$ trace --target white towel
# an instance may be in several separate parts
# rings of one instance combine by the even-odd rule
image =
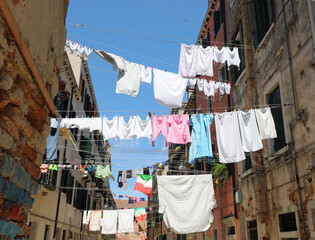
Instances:
[[[273,138],[277,138],[277,134],[274,121],[270,108],[268,107],[269,108],[259,109],[255,109],[256,119],[257,117],[257,123],[259,128],[260,134],[262,140],[267,139]]]
[[[100,233],[105,234],[116,234],[117,226],[117,217],[118,215],[117,210],[104,210],[103,212],[102,221],[101,219],[102,232]]]
[[[143,137],[150,139],[151,139],[152,135],[152,128],[151,119],[148,115],[147,118],[144,120],[143,120],[138,116],[136,116],[135,119],[135,135],[138,140],[140,138]]]
[[[118,136],[118,119],[117,117],[113,117],[111,120],[106,117],[104,117],[103,120],[103,131],[102,129],[104,139],[107,140],[111,138],[115,138],[114,139]]]
[[[123,117],[119,117],[119,118],[118,137],[122,140],[131,140],[134,138],[135,134],[135,119],[132,115],[129,119],[129,120],[127,123],[125,122]]]
[[[140,65],[140,81],[144,82],[145,83],[151,84],[152,80],[152,71],[151,67],[144,68],[146,67],[144,65]]]
[[[116,93],[124,94],[129,95],[136,98],[139,92],[140,82],[140,65],[135,63],[126,61],[126,71],[119,71],[118,80],[117,79],[116,89]]]
[[[260,135],[258,129],[254,110],[249,110],[248,112],[238,111],[238,116],[240,128],[242,144],[245,152],[253,152],[259,150],[263,148],[263,146]]]
[[[84,225],[88,225],[89,224],[90,216],[92,211],[84,211],[83,214],[83,223]]]
[[[209,46],[205,48],[204,48],[201,46],[199,46],[198,49],[197,54],[198,52],[197,60],[196,73],[197,75],[208,76],[213,76],[213,63],[214,51],[214,47]]]
[[[179,76],[183,77],[184,78],[192,78],[196,77],[196,71],[198,52],[198,46],[196,45],[189,45],[189,46],[182,43],[181,46],[180,57],[179,66],[179,70],[178,72]]]
[[[119,217],[118,224],[118,232],[121,233],[125,233],[134,232],[134,209],[125,209],[123,210],[118,210]]]
[[[154,96],[156,101],[163,106],[171,108],[177,108],[181,107],[187,84],[187,80],[182,78],[177,74],[156,69],[153,70],[154,76],[153,82],[154,88]]]
[[[228,112],[224,113],[215,115],[215,123],[217,142],[219,154],[219,161],[223,163],[230,163],[242,161],[246,158],[243,147],[241,141],[239,126],[238,120],[236,112]]]
[[[162,214],[164,222],[170,230],[178,234],[186,234],[198,232],[203,232],[209,229],[210,225],[214,220],[212,209],[216,207],[216,203],[213,186],[212,175],[208,174],[209,175],[190,175],[168,176],[166,175],[157,177],[159,208],[158,212]]]

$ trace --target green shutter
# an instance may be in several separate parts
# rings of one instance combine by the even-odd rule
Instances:
[[[214,31],[214,36],[216,37],[218,32],[220,28],[220,11],[215,11],[213,14]]]
[[[268,17],[269,25],[270,26],[273,21],[274,14],[273,11],[273,0],[266,0],[267,2]]]

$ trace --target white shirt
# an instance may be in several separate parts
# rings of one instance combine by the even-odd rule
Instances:
[[[101,233],[104,234],[116,234],[117,228],[117,218],[118,214],[117,210],[103,210],[101,223],[102,229]]]
[[[151,119],[148,115],[147,118],[144,120],[140,120],[142,119],[138,116],[136,116],[135,119],[135,134],[137,139],[142,138],[140,137],[144,137],[150,139],[151,139],[152,135],[152,128]]]
[[[119,118],[118,137],[122,140],[131,140],[134,138],[135,134],[135,117],[131,116],[129,119],[128,123],[125,122],[123,117],[119,117]]]
[[[198,49],[197,54],[198,54],[197,58],[196,73],[197,75],[208,76],[213,76],[213,65],[214,51],[214,47],[209,46],[205,48],[201,47],[203,46],[198,46]]]
[[[257,122],[259,128],[260,134],[262,140],[265,139],[276,138],[277,136],[277,134],[275,126],[273,117],[271,111],[269,107],[262,109],[255,109],[255,111]]]
[[[118,80],[117,79],[116,89],[116,93],[124,94],[129,95],[135,97],[137,96],[139,92],[140,82],[140,65],[135,63],[126,61],[126,71],[119,71]]]
[[[183,77],[184,78],[194,78],[196,75],[196,71],[198,52],[198,46],[194,45],[189,45],[189,46],[182,43],[181,46],[180,57],[179,66],[179,70],[178,72],[179,76]]]
[[[118,119],[117,117],[113,117],[111,120],[106,117],[104,117],[103,120],[103,127],[102,134],[103,132],[103,137],[107,140],[111,138],[115,138],[114,139],[118,136]]]
[[[153,69],[154,78],[153,79],[154,93],[154,97],[157,102],[163,106],[171,108],[177,108],[181,107],[187,84],[187,80],[182,78],[177,74],[156,69]]]

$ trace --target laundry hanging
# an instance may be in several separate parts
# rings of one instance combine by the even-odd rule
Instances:
[[[257,117],[257,123],[259,128],[260,134],[262,140],[267,139],[276,138],[277,136],[275,125],[271,111],[269,107],[262,109],[255,109],[256,119]]]
[[[187,84],[187,80],[182,78],[177,74],[160,70],[158,69],[153,69],[153,73],[154,77],[153,76],[154,96],[155,100],[161,105],[170,108],[178,108],[182,106],[183,99],[186,89]]]
[[[135,208],[134,211],[135,209],[135,213],[136,221],[139,222],[140,222],[146,219],[146,211],[144,207],[140,208]]]
[[[90,220],[91,212],[93,211],[84,211],[83,214],[83,223],[84,225],[88,225]]]
[[[148,84],[151,84],[152,80],[152,68],[150,67],[145,67],[144,65],[140,65],[140,81]]]
[[[134,209],[126,209],[122,210],[118,210],[118,217],[119,215],[118,224],[118,232],[121,233],[127,233],[134,232]]]
[[[109,118],[105,117],[103,119],[103,129],[102,131],[104,139],[107,140],[111,138],[116,139],[116,138],[118,135],[118,118],[116,117],[111,118],[113,119],[107,119]]]
[[[102,234],[116,234],[117,230],[117,220],[118,214],[117,210],[103,210],[103,214],[101,223],[102,229]]]
[[[191,134],[192,141],[191,145],[189,149],[189,162],[191,163],[196,159],[202,157],[208,157],[213,158],[211,139],[210,126],[211,125],[214,118],[213,114],[209,114],[204,114],[192,115],[190,119],[190,124],[192,127],[192,136]]]
[[[139,116],[135,116],[135,120],[134,118],[135,124],[135,135],[137,139],[145,137],[146,138],[151,139],[152,135],[152,126],[151,119],[148,115],[147,118],[144,120],[142,120]]]
[[[246,158],[245,155],[241,140],[238,120],[236,112],[227,112],[219,114],[215,114],[215,123],[217,143],[219,154],[219,161],[223,163],[229,163],[242,161]]]
[[[59,122],[57,119],[51,118],[50,133],[46,140],[46,160],[53,161],[51,160],[56,160],[58,156],[57,155],[57,146],[59,135]]]
[[[197,55],[197,56],[196,75],[207,76],[213,76],[213,65],[214,51],[214,47],[210,46],[203,48],[202,46],[198,46]]]
[[[196,71],[198,55],[198,46],[196,45],[187,45],[182,43],[181,46],[180,55],[179,68],[178,73],[180,77],[187,78],[194,78],[196,75]]]
[[[167,117],[168,116],[164,115],[160,117],[153,115],[152,120],[152,132],[153,130],[152,139],[152,145],[154,148],[154,144],[155,140],[160,133],[165,137],[165,146],[167,146],[168,145],[167,140],[168,136],[167,125]]]
[[[90,217],[89,231],[100,231],[101,221],[102,211],[100,210],[94,210],[96,211],[92,211]]]
[[[168,142],[178,144],[185,144],[191,142],[191,139],[189,127],[189,116],[187,115],[170,115],[167,121],[169,127],[168,138]]]
[[[151,197],[152,189],[152,181],[153,177],[152,175],[148,175],[142,174],[144,175],[138,175],[136,185],[135,184],[134,190],[137,190],[145,194],[150,198]]]
[[[250,110],[247,112],[239,111],[237,112],[238,116],[240,129],[241,137],[243,148],[245,152],[254,152],[263,148],[261,137],[260,137],[256,121],[255,112],[254,110]]]
[[[92,48],[88,48],[88,47],[83,45],[76,42],[72,42],[72,41],[68,39],[66,40],[65,51],[68,47],[68,50],[69,54],[73,54],[76,50],[77,52],[77,56],[80,57],[84,58],[84,60],[88,60],[88,59],[91,54],[93,50]]]
[[[131,140],[134,138],[135,134],[135,119],[132,115],[129,119],[129,120],[127,123],[125,122],[123,117],[119,117],[119,121],[118,136],[121,140]]]
[[[213,186],[212,175],[208,174],[209,175],[190,175],[168,176],[167,175],[161,176],[157,176],[157,181],[159,205],[158,213],[163,214],[163,220],[167,228],[178,234],[186,234],[198,232],[204,232],[209,229],[210,225],[214,220],[214,216],[211,210],[216,207],[216,203]]]

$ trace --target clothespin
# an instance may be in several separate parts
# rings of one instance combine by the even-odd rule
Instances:
[[[152,115],[150,111],[148,111],[148,114],[151,119],[151,117]]]

